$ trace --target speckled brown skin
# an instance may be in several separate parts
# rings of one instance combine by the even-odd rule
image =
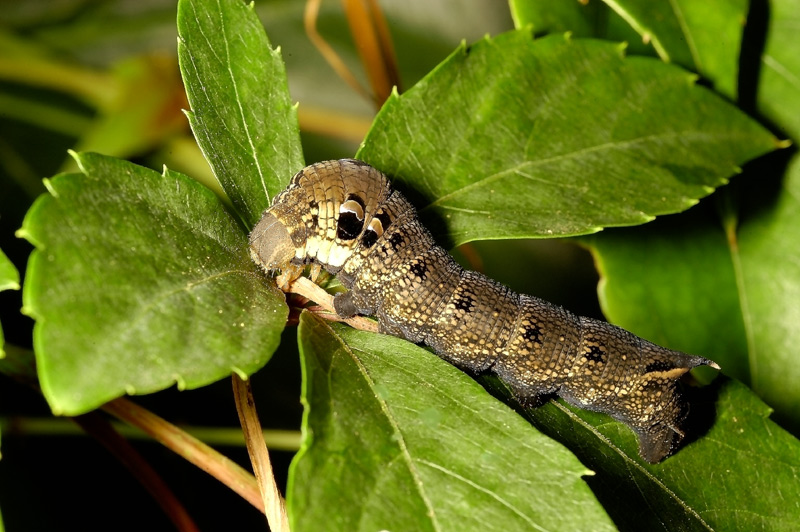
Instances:
[[[344,318],[359,314],[376,315],[382,332],[428,345],[446,361],[473,373],[493,372],[509,385],[522,403],[532,404],[553,393],[579,407],[606,413],[630,426],[639,436],[641,457],[656,463],[673,451],[684,435],[680,427],[689,409],[679,393],[678,378],[697,365],[717,365],[710,360],[662,348],[608,323],[578,316],[538,298],[518,294],[479,273],[462,269],[435,241],[418,221],[414,207],[397,191],[392,190],[385,175],[358,160],[342,160],[317,163],[296,174],[287,189],[277,196],[250,236],[252,258],[268,272],[282,270],[278,281],[281,286],[298,277],[307,263],[336,274],[348,291],[334,298],[335,311]]]

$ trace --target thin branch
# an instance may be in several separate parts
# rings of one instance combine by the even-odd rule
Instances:
[[[298,106],[298,118],[300,127],[303,131],[320,134],[339,139],[356,142],[362,142],[371,125],[373,119],[359,117],[346,113],[339,112],[303,104]]]
[[[247,448],[260,490],[270,530],[274,532],[289,532],[289,527],[285,504],[276,484],[268,452],[257,413],[251,387],[249,380],[244,380],[233,374],[232,381],[235,401]]]
[[[375,102],[374,97],[361,84],[354,76],[341,58],[336,52],[319,33],[316,26],[321,0],[307,0],[304,13],[304,25],[306,33],[312,43],[341,79],[342,79],[356,91],[369,101]]]
[[[228,458],[175,426],[129,400],[120,398],[105,404],[102,408],[107,412],[124,421],[141,429],[174,452],[208,473],[230,488],[263,513],[264,509],[255,477]]]
[[[342,0],[344,9],[355,45],[363,65],[369,78],[376,104],[379,108],[390,95],[394,86],[400,88],[398,67],[388,27],[379,4],[374,0]]]
[[[0,435],[11,431],[16,435],[21,435],[34,437],[49,436],[89,436],[86,432],[74,423],[73,418],[47,418],[20,416],[0,416]],[[180,429],[212,446],[244,446],[244,438],[240,427],[189,426],[179,425]],[[296,451],[300,448],[301,434],[299,430],[264,429],[264,435],[265,441],[271,450]],[[111,425],[115,431],[128,441],[136,440],[153,441],[153,438],[139,429],[121,421],[111,421]]]

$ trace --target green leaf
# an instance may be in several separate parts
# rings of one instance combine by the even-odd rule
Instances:
[[[608,231],[595,236],[580,239],[592,250],[601,279],[598,291],[603,312],[608,320],[652,341],[675,349],[708,357],[719,363],[727,375],[749,382],[746,342],[734,269],[725,233],[714,209],[696,208],[679,217],[665,218],[642,227]]]
[[[18,271],[2,250],[0,250],[0,291],[9,289],[16,290],[20,288],[19,282],[20,280]]]
[[[800,157],[795,156],[776,199],[766,199],[773,193],[764,187],[766,182],[746,188],[743,194],[741,222],[726,234],[714,212],[701,211],[688,218],[666,221],[647,228],[610,232],[588,240],[603,277],[600,294],[604,312],[609,320],[657,342],[716,360],[727,374],[743,380],[777,412],[779,419],[800,428],[800,392],[796,384],[800,378],[800,359],[794,346],[800,344],[800,306],[800,188]],[[754,170],[754,174],[768,176],[775,171]],[[764,208],[764,201],[775,203],[768,209]]]
[[[794,142],[800,142],[800,41],[797,37],[797,29],[800,24],[800,0],[769,0],[769,24],[765,48],[761,57],[761,69],[757,96],[759,111],[776,124],[779,129],[793,138]]]
[[[800,229],[800,156],[794,156],[785,175],[780,192],[770,210],[751,216],[742,213],[736,241],[730,245],[739,291],[741,312],[746,334],[751,387],[785,419],[789,420],[796,429],[800,429],[800,390],[797,385],[800,380],[800,355],[797,350],[800,340]]]
[[[247,5],[239,0],[180,0],[178,5],[179,59],[191,111],[187,113],[195,136],[222,187],[248,227],[253,227],[269,204],[270,198],[286,186],[290,177],[304,166],[299,136],[296,111],[290,100],[285,69],[278,49],[273,50],[251,4]]]
[[[327,324],[309,314],[302,315],[299,336],[304,376],[304,443],[292,466],[287,496],[293,531],[318,530],[322,522],[331,530],[604,530],[614,528],[580,477],[590,473],[559,445],[532,429],[530,424],[484,391],[475,381],[429,352],[403,340],[357,331],[338,324]]]
[[[618,0],[606,2],[646,40],[651,41],[656,51],[663,60],[673,62],[697,73],[712,81],[717,91],[733,99],[737,96],[736,91],[742,35],[748,12],[749,2],[745,0],[706,0],[699,2],[692,0],[673,0],[669,2],[653,2],[649,0]]]
[[[658,55],[662,60],[675,63],[700,74],[712,83],[717,91],[732,99],[737,97],[736,85],[739,72],[740,53],[744,27],[749,15],[747,0],[708,0],[701,2],[690,0],[675,0],[668,2],[654,2],[650,0],[619,0],[602,2],[566,2],[556,3],[545,0],[512,0],[511,3],[517,28],[531,23],[537,31],[571,31],[575,36],[590,37],[629,42],[631,54]]]
[[[552,402],[527,412],[535,426],[563,443],[597,474],[586,480],[620,530],[793,530],[800,521],[800,507],[788,501],[796,501],[800,495],[800,442],[767,418],[771,410],[742,384],[725,378],[719,378],[714,384],[694,392],[689,439],[693,439],[675,455],[656,465],[647,464],[638,458],[636,437],[621,423],[609,421],[609,417]]]
[[[800,183],[800,161],[796,158],[786,167],[782,160],[758,161],[748,173],[754,178],[738,184],[719,199],[724,211],[724,229],[717,212],[699,213],[686,222],[670,222],[639,231],[621,231],[598,236],[593,245],[595,257],[604,274],[601,297],[607,318],[648,338],[685,351],[702,354],[718,361],[725,372],[749,384],[755,392],[776,410],[776,418],[795,430],[800,429],[800,393],[796,384],[800,376],[800,360],[794,347],[800,340],[798,299],[800,295],[800,220],[798,216]],[[764,113],[774,120],[777,128],[800,136],[797,118],[800,112],[800,85],[792,81],[800,78],[800,45],[788,36],[797,18],[796,2],[771,3],[768,38],[762,59],[762,73],[758,89],[758,101]],[[659,331],[670,329],[668,337]]]
[[[183,175],[167,171],[163,175],[127,162],[93,154],[75,156],[83,173],[57,176],[47,184],[51,194],[40,197],[26,216],[20,233],[37,247],[29,262],[23,296],[25,311],[35,318],[34,342],[42,390],[54,412],[69,415],[80,414],[124,393],[149,393],[177,383],[180,389],[200,387],[235,372],[244,377],[264,365],[276,347],[288,312],[281,293],[272,285],[266,283],[248,256],[246,233],[211,191]]]
[[[626,51],[632,55],[657,55],[650,42],[645,42],[627,23],[605,4],[601,1],[583,2],[554,2],[547,0],[510,0],[510,6],[516,29],[522,29],[530,25],[538,35],[549,33],[562,33],[569,32],[574,37],[590,37],[619,42],[626,42],[627,46]]]
[[[601,2],[550,2],[542,0],[510,0],[509,5],[516,28],[523,29],[530,24],[536,33],[563,33],[569,31],[575,37],[594,37],[603,31],[601,27],[609,9]]]
[[[603,227],[644,223],[657,215],[684,210],[725,182],[743,162],[776,148],[777,142],[765,129],[705,88],[694,85],[692,76],[677,68],[649,58],[623,57],[619,46],[597,41],[569,40],[557,35],[533,41],[527,31],[515,31],[460,49],[411,90],[386,102],[357,156],[392,176],[401,186],[419,193],[411,196],[426,223],[436,234],[446,233],[454,244],[480,239],[543,237],[591,233]]]
[[[13,264],[4,253],[0,249],[0,291],[11,289],[15,290],[19,289],[19,273]],[[4,343],[4,338],[1,325],[0,327],[0,359],[6,355],[3,349]]]

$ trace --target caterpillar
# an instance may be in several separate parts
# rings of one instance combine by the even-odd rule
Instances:
[[[462,268],[433,238],[418,220],[415,208],[399,191],[393,190],[386,175],[359,160],[346,159],[316,163],[295,174],[287,188],[276,196],[250,234],[250,252],[254,261],[268,273],[282,271],[277,283],[284,286],[301,275],[306,265],[312,264],[312,277],[323,269],[337,276],[347,291],[334,296],[334,309],[339,316],[370,315],[377,317],[380,332],[430,346],[437,355],[461,369],[475,374],[492,372],[505,382],[523,405],[533,405],[554,394],[580,408],[606,413],[630,427],[638,435],[640,456],[653,464],[672,454],[684,436],[682,426],[689,408],[679,389],[678,378],[695,366],[706,365],[719,369],[714,361],[660,347],[616,326],[590,318],[577,316],[558,306],[532,296],[517,293],[479,273]]]

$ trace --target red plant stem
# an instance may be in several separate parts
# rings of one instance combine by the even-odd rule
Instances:
[[[128,423],[141,429],[171,450],[206,472],[230,488],[263,513],[264,508],[255,477],[231,460],[202,442],[149,411],[124,398],[119,398],[104,404],[103,410]]]
[[[98,412],[92,412],[87,414],[72,418],[83,430],[98,441],[127,468],[130,473],[136,478],[151,495],[179,531],[184,532],[200,532],[198,528],[185,508],[154,469],[135,449],[127,440],[118,433],[107,419]]]

